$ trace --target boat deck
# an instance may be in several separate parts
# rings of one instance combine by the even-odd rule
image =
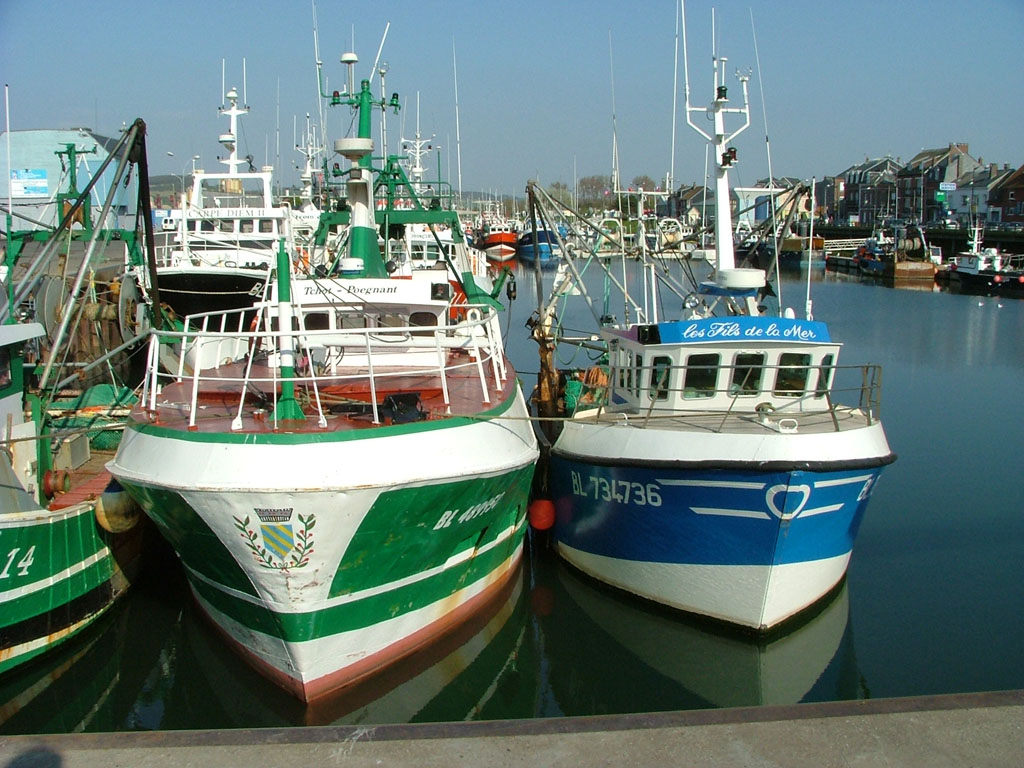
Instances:
[[[94,501],[102,495],[112,480],[112,476],[106,468],[106,464],[114,457],[114,451],[101,451],[92,449],[88,460],[78,468],[68,471],[70,491],[63,493],[58,493],[47,507],[51,510],[65,509],[81,502]]]
[[[129,417],[137,422],[201,432],[271,433],[276,431],[299,432],[334,432],[372,428],[391,424],[475,416],[498,406],[509,398],[517,385],[514,369],[507,365],[505,379],[497,379],[488,365],[481,370],[469,354],[456,351],[450,353],[445,375],[396,367],[374,367],[372,379],[367,369],[346,370],[343,378],[318,377],[314,380],[300,377],[295,384],[295,398],[306,416],[304,420],[275,421],[274,412],[282,391],[280,380],[267,365],[253,365],[247,384],[244,361],[203,371],[196,382],[187,377],[165,384],[154,401],[142,402]],[[373,419],[376,402],[377,422]]]

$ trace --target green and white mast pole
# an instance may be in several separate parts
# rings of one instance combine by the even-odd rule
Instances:
[[[348,202],[351,210],[350,257],[362,260],[360,274],[367,277],[387,277],[379,251],[377,231],[372,198],[372,161],[373,141],[371,137],[373,100],[369,79],[363,79],[359,93],[350,95],[349,102],[358,108],[358,132],[356,138],[341,139],[335,142],[335,150],[352,161],[347,184]]]
[[[279,341],[279,351],[282,382],[281,395],[274,412],[274,421],[300,421],[305,419],[305,415],[295,396],[295,338],[291,332],[293,325],[293,311],[290,280],[291,261],[283,238],[279,244],[277,256],[278,290],[278,312],[279,328],[282,332]]]
[[[330,97],[331,105],[348,105],[356,108],[358,115],[357,136],[336,140],[334,150],[349,159],[353,166],[348,170],[347,195],[351,212],[349,242],[349,253],[351,258],[361,260],[358,274],[363,277],[384,278],[388,276],[379,248],[373,200],[372,135],[372,110],[374,106],[399,109],[398,95],[394,94],[389,101],[374,99],[370,89],[370,81],[366,79],[361,80],[359,93],[354,91],[353,68],[358,59],[355,53],[344,53],[340,60],[349,67],[348,88],[345,93],[334,92]],[[355,272],[355,264],[351,263],[349,268]]]

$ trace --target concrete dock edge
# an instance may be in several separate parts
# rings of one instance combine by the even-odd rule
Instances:
[[[166,731],[0,737],[0,768],[90,768],[186,766],[331,766],[573,765],[842,766],[1024,766],[1024,690],[1009,691],[757,707],[584,717],[454,723],[308,727],[198,731]]]

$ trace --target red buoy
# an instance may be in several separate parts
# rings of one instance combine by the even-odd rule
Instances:
[[[553,526],[555,519],[555,508],[553,502],[547,499],[536,499],[529,505],[529,520],[530,524],[534,529],[543,531],[549,529]]]

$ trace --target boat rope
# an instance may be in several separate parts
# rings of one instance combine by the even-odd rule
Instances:
[[[125,427],[124,423],[119,422],[111,424],[98,424],[93,426],[67,430],[60,430],[59,435],[49,432],[38,435],[19,437],[12,437],[0,439],[0,445],[11,445],[15,443],[34,441],[51,440],[57,435],[62,439],[77,436],[83,434],[89,434],[97,432],[123,431]]]
[[[236,291],[219,291],[215,292],[207,290],[201,291],[178,289],[172,289],[161,287],[161,293],[169,293],[191,295],[215,295],[219,296],[240,295],[250,295],[252,290]]]

